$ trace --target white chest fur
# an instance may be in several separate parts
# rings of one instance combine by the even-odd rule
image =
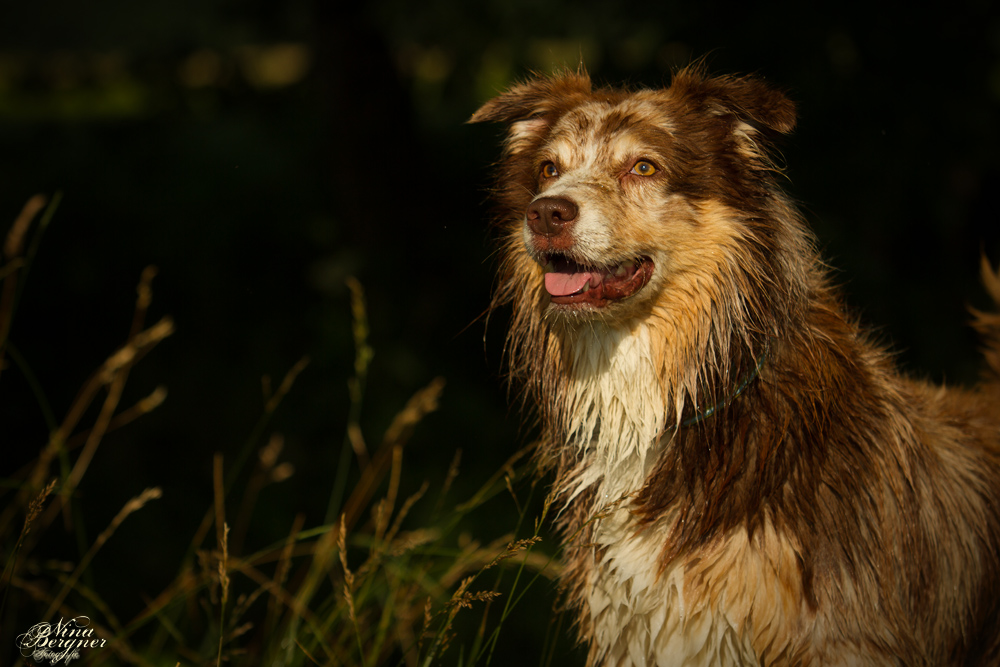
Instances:
[[[618,509],[595,528],[595,544],[600,545],[602,557],[593,556],[596,570],[588,600],[598,652],[593,656],[598,664],[619,667],[733,667],[738,666],[751,667],[759,664],[750,641],[750,628],[745,619],[728,608],[723,582],[720,598],[705,594],[718,583],[692,581],[687,563],[681,561],[659,574],[659,557],[665,536],[654,527],[637,535],[626,509]]]
[[[571,500],[585,488],[596,486],[594,515],[604,515],[594,523],[588,555],[591,585],[586,600],[593,627],[591,663],[620,667],[636,666],[719,667],[759,665],[754,648],[761,641],[777,641],[776,649],[789,644],[789,611],[801,598],[795,582],[787,578],[796,570],[794,550],[768,526],[751,541],[741,528],[694,558],[681,559],[660,573],[660,557],[674,518],[668,513],[640,532],[627,507],[627,499],[638,491],[657,458],[670,446],[669,435],[664,435],[669,397],[665,393],[647,328],[628,331],[597,326],[583,330],[574,346],[574,381],[569,387],[572,441],[584,451],[583,462],[570,479]],[[767,627],[753,628],[752,616],[766,620]]]
[[[638,490],[661,449],[660,440],[666,416],[664,391],[646,326],[632,331],[596,325],[581,329],[571,348],[575,356],[572,361],[573,374],[567,390],[570,419],[570,440],[584,450],[583,463],[574,476],[574,496],[584,489],[596,484],[600,488],[598,504],[605,505]]]

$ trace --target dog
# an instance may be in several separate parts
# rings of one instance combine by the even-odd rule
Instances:
[[[559,526],[566,540],[562,588],[592,666],[1000,665],[1000,315],[974,312],[974,324],[987,339],[985,379],[974,389],[946,389],[900,375],[889,355],[848,314],[799,211],[780,187],[774,142],[795,127],[796,108],[784,93],[754,76],[712,76],[697,64],[676,72],[666,89],[595,88],[584,70],[533,77],[485,103],[469,121],[507,124],[496,190],[502,250],[494,305],[512,308],[505,357],[542,434],[537,456],[542,471],[554,471]],[[984,281],[1000,303],[1000,278],[984,260]]]

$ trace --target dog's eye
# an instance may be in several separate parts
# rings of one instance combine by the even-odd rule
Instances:
[[[650,176],[654,174],[659,170],[650,162],[646,160],[640,160],[632,167],[631,173],[641,176]]]
[[[549,179],[557,177],[559,175],[559,171],[553,163],[547,162],[542,166],[541,170],[541,174],[542,178]]]

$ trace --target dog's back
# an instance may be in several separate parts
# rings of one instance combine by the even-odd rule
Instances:
[[[483,106],[471,120],[508,122],[510,129],[497,192],[505,231],[504,256],[496,301],[514,306],[509,350],[512,374],[524,382],[541,420],[544,439],[538,459],[555,470],[567,551],[564,584],[594,665],[992,665],[1000,663],[1000,453],[1000,317],[980,313],[976,324],[989,341],[990,377],[974,390],[946,390],[899,376],[889,359],[845,314],[799,214],[778,186],[768,152],[772,139],[794,127],[794,106],[781,94],[753,78],[708,78],[695,68],[680,72],[665,91],[593,90],[586,74],[567,74],[523,83]],[[1000,278],[986,270],[987,285],[1000,303]]]

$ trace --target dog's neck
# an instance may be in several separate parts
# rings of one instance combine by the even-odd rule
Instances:
[[[661,442],[668,415],[666,389],[661,378],[660,363],[650,342],[650,330],[641,324],[634,331],[597,324],[578,329],[574,334],[569,380],[564,388],[567,400],[565,426],[570,445],[578,449],[580,464],[567,481],[567,489],[571,498],[597,483],[597,503],[601,506],[638,491],[662,450]]]
[[[568,502],[590,487],[593,491],[597,508],[613,504],[639,491],[662,454],[669,448],[678,429],[715,417],[715,413],[737,398],[757,377],[766,356],[766,346],[759,350],[756,362],[743,362],[747,368],[740,374],[740,366],[729,368],[738,378],[712,378],[715,392],[699,386],[706,381],[705,368],[689,372],[677,372],[677,368],[690,368],[693,364],[683,363],[681,357],[664,358],[663,331],[642,322],[629,328],[592,323],[566,333],[564,363],[567,381],[562,387],[565,409],[561,416],[562,430],[567,442],[576,452],[577,464],[564,479],[563,488]],[[707,358],[706,352],[694,352],[693,357]]]

